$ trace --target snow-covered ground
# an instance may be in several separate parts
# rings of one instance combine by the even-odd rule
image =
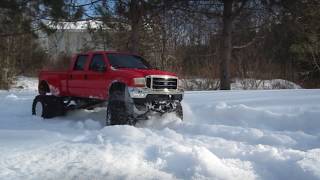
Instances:
[[[186,92],[183,104],[185,120],[181,122],[175,116],[171,114],[140,123],[136,127],[128,126],[112,126],[104,127],[105,109],[85,110],[70,112],[67,116],[46,120],[31,116],[31,106],[33,98],[36,94],[36,83],[33,79],[21,78],[17,86],[27,87],[23,89],[16,88],[9,91],[0,91],[0,179],[242,179],[320,179],[320,90],[294,90],[222,91]]]

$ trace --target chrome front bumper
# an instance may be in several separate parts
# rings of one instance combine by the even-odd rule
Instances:
[[[128,87],[129,94],[131,98],[146,98],[147,95],[152,94],[172,95],[183,95],[184,93],[185,92],[181,89],[162,89],[160,90],[154,89],[143,87]]]

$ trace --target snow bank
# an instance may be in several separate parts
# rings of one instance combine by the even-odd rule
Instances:
[[[252,90],[283,89],[300,89],[302,88],[298,85],[292,82],[286,80],[280,79],[265,80],[251,79],[233,79],[231,85],[231,89],[234,90]],[[183,79],[179,80],[179,85],[183,88],[187,90],[215,90],[219,89],[219,81],[215,79],[204,79],[198,78],[196,79]]]
[[[269,179],[320,179],[320,102],[320,90],[305,90],[231,91],[204,91],[186,92],[183,104],[185,121],[181,121],[173,114],[155,117],[149,121],[140,122],[136,127],[128,126],[104,126],[105,108],[99,108],[92,110],[82,110],[70,112],[64,117],[55,118],[48,120],[31,116],[31,104],[36,93],[31,82],[27,82],[24,89],[14,89],[10,91],[0,91],[0,179]]]

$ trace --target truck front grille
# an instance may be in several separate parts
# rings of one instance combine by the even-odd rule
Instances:
[[[163,89],[177,89],[177,82],[178,82],[177,78],[158,77],[158,76],[156,77],[147,77],[146,82],[146,86],[149,88],[160,90]]]

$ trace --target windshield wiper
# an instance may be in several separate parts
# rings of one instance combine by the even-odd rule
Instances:
[[[144,67],[132,67],[118,66],[111,66],[114,68],[118,69],[122,68],[135,69],[150,69],[152,68]]]
[[[135,67],[135,69],[150,69],[152,68],[144,67]]]
[[[127,68],[129,67],[121,66],[112,66],[112,67],[117,69],[122,68]]]

